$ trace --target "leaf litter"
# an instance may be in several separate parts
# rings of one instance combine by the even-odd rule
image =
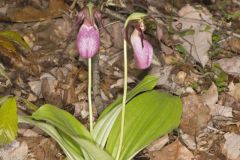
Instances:
[[[129,11],[146,9],[150,14],[154,12],[154,18],[159,22],[159,26],[146,26],[156,28],[156,33],[147,33],[146,36],[154,46],[155,57],[151,69],[143,71],[136,70],[136,63],[131,52],[128,57],[129,65],[129,88],[134,87],[145,75],[150,73],[156,75],[159,79],[157,89],[164,90],[180,96],[184,105],[181,123],[179,128],[168,135],[158,139],[133,159],[174,160],[185,160],[194,158],[198,160],[214,159],[219,160],[239,160],[240,111],[239,72],[239,30],[232,29],[239,25],[239,18],[235,12],[240,8],[235,1],[230,4],[228,2],[224,5],[217,1],[207,5],[201,2],[191,1],[187,5],[183,1],[173,4],[169,1],[160,2],[148,0],[145,2],[132,1],[127,4],[123,1],[109,1],[109,7],[105,8],[117,14],[110,14],[104,9],[103,23],[115,39],[100,30],[101,36],[101,43],[99,63],[100,81],[100,93],[104,106],[110,103],[117,97],[122,94],[122,75],[123,71],[122,40],[123,34],[122,30],[123,24],[122,20]],[[0,36],[0,59],[1,65],[0,84],[0,91],[1,95],[13,94],[29,100],[38,106],[47,103],[55,104],[71,113],[86,125],[88,120],[87,83],[87,61],[78,58],[74,36],[69,39],[72,23],[76,14],[77,8],[81,6],[81,3],[70,12],[68,10],[72,4],[72,0],[59,1],[34,0],[25,3],[0,2],[0,22],[12,22],[12,24],[4,23],[0,24],[1,31]],[[29,126],[20,126],[20,130],[23,129],[15,142],[0,149],[0,158],[23,159],[34,155],[38,159],[64,159],[64,154],[53,140],[47,137],[44,133]],[[21,103],[22,112],[18,114],[26,114],[30,111]],[[221,74],[214,68],[214,64],[218,64],[221,70]],[[95,107],[95,119],[98,111]],[[221,78],[223,73],[228,78]],[[224,13],[221,7],[226,7]],[[68,47],[63,51],[65,45]]]

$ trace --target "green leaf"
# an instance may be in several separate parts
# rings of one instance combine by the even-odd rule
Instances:
[[[150,91],[141,94],[133,99],[128,103],[126,107],[125,118],[126,123],[124,129],[123,147],[121,151],[120,160],[128,160],[132,158],[140,151],[152,142],[158,138],[170,132],[179,125],[182,111],[182,106],[180,98],[175,96],[170,95],[166,93],[154,91]],[[110,133],[107,143],[106,150],[111,153],[113,157],[116,157],[119,142],[120,126],[121,119],[120,115],[119,115]]]
[[[10,97],[12,97],[9,95],[7,96],[0,97],[0,106]],[[0,107],[1,108],[1,107]]]
[[[105,145],[109,134],[115,121],[119,114],[121,110],[122,106],[122,97],[119,97],[119,98],[105,109],[99,118],[97,122],[94,127],[93,132],[92,131],[93,138],[96,142],[101,148],[104,148]],[[148,75],[133,89],[127,94],[127,102],[131,100],[133,97],[142,92],[151,90],[154,88],[158,81],[158,78],[152,75]]]
[[[177,36],[178,35],[181,37],[192,35],[195,33],[195,30],[190,28],[191,29],[187,29],[180,32],[177,32]]]
[[[138,94],[142,92],[148,91],[153,89],[156,85],[158,81],[158,77],[157,77],[153,75],[147,75],[137,86],[130,91],[129,91],[127,95],[127,99],[128,101]],[[121,104],[122,104],[122,96],[118,98],[116,99],[118,100],[116,100],[110,105],[106,108],[100,116],[99,119],[103,118],[105,115],[118,105]]]
[[[37,121],[32,119],[31,117],[27,117],[19,116],[19,123],[25,123],[29,124],[34,125],[39,128],[45,132],[55,140],[60,146],[66,155],[70,160],[84,160],[83,156],[82,158],[82,154],[81,150],[72,144],[71,140],[69,140],[67,136],[63,135],[60,133],[59,133],[57,129],[51,125],[46,123]]]
[[[11,97],[7,99],[3,103],[0,109],[0,146],[3,145],[11,143],[16,137],[17,135],[18,126],[17,125],[17,108],[15,99],[12,97]]]
[[[69,113],[52,105],[46,104],[41,107],[35,112],[33,113],[32,117],[36,120],[46,121],[48,123],[57,128],[58,131],[65,141],[67,140],[69,145],[77,147],[82,151],[85,160],[92,160],[90,159],[98,160],[102,158],[102,159],[107,160],[113,160],[111,156],[103,150],[96,145],[89,132],[78,120]]]
[[[79,142],[77,143],[79,147],[83,149],[83,151],[84,151],[95,160],[102,160],[100,159],[107,160],[113,160],[113,158],[106,152],[100,148],[94,143],[90,142],[89,140],[77,137],[73,137],[75,136],[72,137],[74,141]]]
[[[175,47],[176,50],[180,53],[184,55],[187,55],[188,53],[188,52],[181,44],[177,44]]]
[[[92,138],[88,130],[74,117],[71,114],[64,110],[58,108],[52,105],[46,104],[42,106],[37,110],[37,111],[32,114],[32,117],[37,120],[43,120],[50,124],[51,124],[61,130],[61,131],[65,131],[74,136],[77,136],[85,138],[89,140],[92,140]]]
[[[228,85],[228,75],[223,71],[218,63],[213,63],[212,68],[212,70],[214,74],[213,80],[217,86],[219,91],[221,91],[225,90],[225,89]]]
[[[214,43],[218,43],[221,39],[221,37],[220,33],[214,32],[212,36],[212,40]]]
[[[16,52],[16,49],[12,43],[13,42],[11,42],[6,38],[2,36],[0,36],[0,51],[2,52],[6,52],[7,51],[11,53],[14,52]]]
[[[203,31],[208,32],[210,32],[212,28],[211,27],[210,25],[206,25]]]
[[[28,45],[23,39],[20,34],[14,31],[6,30],[7,31],[2,31],[0,32],[0,36],[2,36],[10,40],[10,41],[14,41],[16,43],[21,47],[28,50],[29,49],[30,49]]]

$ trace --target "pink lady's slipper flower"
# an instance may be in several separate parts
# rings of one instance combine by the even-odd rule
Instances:
[[[84,22],[80,28],[79,32],[77,36],[77,46],[79,53],[82,58],[90,58],[94,56],[98,51],[100,46],[100,38],[99,31],[96,25],[95,24],[91,24],[86,20],[84,20]]]
[[[101,25],[101,13],[95,8],[93,3],[89,2],[82,10],[78,15],[77,21],[76,24],[81,24],[77,37],[77,48],[81,57],[84,58],[90,58],[94,56],[98,51],[100,46],[100,37],[99,30],[95,22],[96,19]]]
[[[153,55],[153,48],[152,46],[147,40],[143,39],[143,34],[140,29],[135,28],[130,38],[131,44],[133,48],[135,60],[136,60],[138,68],[140,69],[144,69],[148,68],[151,64]]]

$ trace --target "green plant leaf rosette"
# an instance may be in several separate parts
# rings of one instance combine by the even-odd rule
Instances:
[[[158,138],[170,132],[174,129],[178,127],[182,111],[182,104],[180,98],[175,96],[170,95],[167,93],[155,91],[146,92],[136,97],[129,102],[126,107],[125,117],[126,123],[124,127],[124,135],[122,148],[120,156],[120,160],[128,160],[133,158],[137,153],[143,149],[152,142]],[[119,140],[120,124],[120,116],[118,116],[111,131],[107,142],[106,149],[114,157],[116,156],[118,147]]]

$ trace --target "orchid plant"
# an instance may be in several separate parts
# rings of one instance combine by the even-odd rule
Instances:
[[[88,79],[88,92],[89,106],[90,132],[73,116],[66,111],[52,105],[46,104],[39,108],[25,100],[21,99],[26,106],[36,111],[30,116],[18,116],[18,123],[25,123],[37,126],[51,136],[55,140],[56,140],[69,160],[130,160],[140,151],[152,142],[158,138],[178,127],[180,120],[182,110],[180,98],[166,93],[153,90],[159,80],[155,76],[149,75],[144,78],[135,88],[127,93],[127,47],[128,37],[127,32],[130,22],[134,21],[135,23],[133,31],[130,36],[130,43],[139,69],[147,69],[151,64],[153,53],[153,46],[145,39],[144,35],[145,27],[143,19],[148,17],[143,13],[134,13],[129,16],[126,21],[124,27],[125,36],[124,41],[124,87],[123,96],[118,98],[103,111],[94,126],[93,124],[91,90],[91,58],[99,51],[100,41],[99,30],[96,24],[95,20],[99,21],[102,18],[100,12],[94,7],[93,3],[88,3],[78,15],[77,24],[81,25],[77,37],[77,46],[79,53],[82,58],[88,59],[88,68],[89,72]],[[15,98],[11,97],[0,98],[0,144],[11,141],[15,138],[17,129],[17,123],[13,123],[17,120],[16,103]],[[7,108],[11,108],[12,112],[8,112]],[[8,115],[8,119],[5,117],[1,115]],[[3,127],[6,131],[4,133]]]
[[[77,48],[79,53],[82,58],[88,59],[88,94],[89,112],[90,118],[89,116],[90,126],[90,131],[92,131],[93,127],[93,122],[92,103],[91,89],[92,87],[92,62],[91,60],[94,55],[96,55],[99,49],[100,45],[100,37],[99,30],[96,24],[95,20],[96,20],[101,23],[101,14],[95,7],[93,3],[89,2],[79,13],[77,19],[77,25],[81,24],[81,26],[77,35]]]
[[[134,29],[133,33],[131,35],[131,44],[133,48],[134,54],[134,56],[137,62],[138,67],[141,69],[145,69],[149,67],[152,61],[153,49],[150,43],[146,40],[145,41],[143,33],[145,26],[144,28],[143,18],[147,16],[146,14],[142,13],[132,13],[127,19],[124,26],[125,36],[123,49],[124,47],[124,87],[122,103],[121,125],[120,134],[120,140],[119,147],[117,153],[117,160],[119,159],[121,151],[123,141],[123,137],[125,120],[125,109],[126,105],[127,87],[128,70],[127,69],[127,42],[126,37],[129,35],[126,35],[126,31],[130,21],[132,21],[137,20],[138,22]]]

